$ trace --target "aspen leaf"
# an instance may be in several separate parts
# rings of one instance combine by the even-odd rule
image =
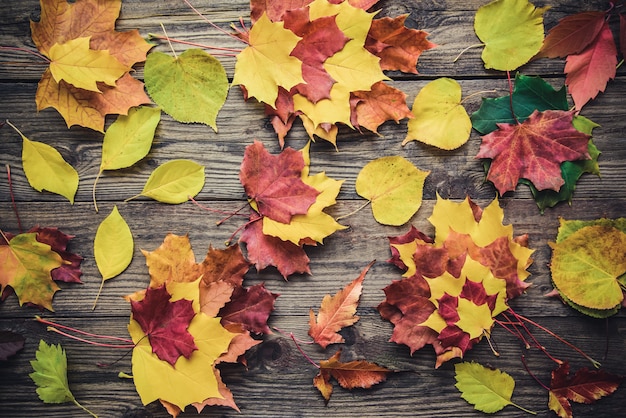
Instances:
[[[94,256],[98,269],[102,276],[102,282],[94,303],[94,309],[101,292],[105,281],[115,277],[124,271],[132,261],[134,248],[134,242],[130,228],[119,212],[115,205],[110,214],[102,221],[98,227],[94,241]]]
[[[31,360],[31,365],[34,371],[28,375],[34,381],[37,386],[36,392],[41,400],[46,403],[52,403],[56,404],[68,402],[72,402],[79,407],[94,417],[97,416],[77,402],[74,396],[70,390],[67,375],[67,359],[66,354],[61,345],[48,344],[41,339],[36,354],[36,360]]]
[[[485,47],[482,53],[482,58],[487,69],[493,69],[503,71],[512,71],[526,63],[539,52],[544,38],[543,15],[549,6],[537,8],[526,0],[496,0],[479,8],[475,15],[474,28],[477,36],[484,43]]]
[[[178,121],[186,123],[193,122],[199,122],[209,125],[217,132],[216,118],[227,97],[228,89],[228,81],[225,70],[219,61],[208,53],[198,49],[188,49],[176,58],[160,52],[154,52],[148,55],[144,68],[146,88],[151,98],[168,114]]]
[[[145,196],[163,203],[176,204],[182,203],[189,200],[189,196],[194,197],[202,190],[205,180],[204,167],[190,160],[179,159],[169,161],[156,168],[151,174],[139,196]]]
[[[415,99],[412,110],[414,118],[408,121],[408,134],[401,144],[404,145],[411,141],[415,140],[447,150],[453,150],[467,142],[472,126],[470,119],[461,102],[461,87],[456,80],[448,78],[440,78],[430,82],[420,90]]]
[[[23,141],[22,158],[23,169],[31,187],[40,192],[46,190],[60,195],[65,197],[73,204],[75,195],[78,189],[79,177],[75,169],[65,161],[59,152],[54,148],[46,144],[39,142],[30,140],[17,129],[10,121],[6,122],[21,136]]]
[[[417,169],[411,162],[399,155],[379,158],[365,165],[356,178],[356,191],[362,197],[371,201],[374,218],[381,224],[398,226],[408,222],[421,206],[424,181],[430,172]]]
[[[51,47],[48,54],[51,60],[50,70],[56,82],[65,81],[75,87],[100,93],[96,82],[102,82],[107,85],[114,86],[117,79],[131,69],[121,63],[106,50],[94,50],[89,48],[90,37],[80,37],[61,44],[56,44]]]
[[[502,409],[508,405],[512,405],[526,412],[531,412],[511,402],[511,398],[514,390],[515,382],[511,376],[499,370],[489,369],[475,362],[463,362],[455,365],[455,378],[457,382],[455,385],[462,393],[461,397],[471,404],[478,410],[487,413],[494,413]]]

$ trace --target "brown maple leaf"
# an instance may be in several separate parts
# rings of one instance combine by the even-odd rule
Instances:
[[[51,47],[79,38],[90,37],[89,46],[91,50],[105,50],[122,64],[128,67],[145,60],[147,52],[152,46],[143,39],[137,30],[122,32],[115,31],[115,22],[118,18],[121,6],[121,0],[102,1],[90,0],[78,0],[70,4],[65,0],[41,0],[41,17],[39,22],[31,22],[32,38],[39,51],[48,57]],[[105,86],[102,82],[97,84],[100,93],[79,89],[64,81],[55,81],[48,69],[39,84],[36,97],[38,111],[52,106],[60,112],[69,127],[76,124],[100,131],[104,130],[104,117],[108,114],[126,114],[130,107],[151,102],[143,89],[143,83],[135,79],[127,73],[119,79],[114,87]]]
[[[401,119],[414,117],[406,103],[406,99],[407,95],[402,91],[388,85],[382,81],[374,84],[369,91],[356,91],[351,93],[351,120],[354,127],[357,128],[363,127],[371,131],[376,133],[379,126],[383,123],[389,120],[394,120],[397,124]]]
[[[526,121],[520,124],[498,124],[499,129],[483,137],[477,158],[491,158],[492,160],[487,177],[496,187],[501,195],[508,191],[514,190],[520,178],[529,179],[538,190],[550,189],[558,191],[564,183],[560,167],[561,162],[590,158],[588,151],[588,143],[590,136],[575,129],[572,125],[573,112],[554,110],[539,112],[535,110]]]

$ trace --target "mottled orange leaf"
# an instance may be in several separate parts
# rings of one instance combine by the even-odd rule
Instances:
[[[363,127],[371,131],[376,133],[379,126],[389,120],[394,120],[397,124],[401,119],[408,118],[412,118],[413,114],[406,104],[406,99],[407,95],[402,91],[388,85],[381,81],[374,84],[369,91],[358,91],[352,92],[350,101],[352,110],[351,117],[352,123],[355,128]]]

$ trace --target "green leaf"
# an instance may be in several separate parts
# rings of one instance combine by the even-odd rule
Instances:
[[[389,156],[377,159],[366,164],[359,173],[356,180],[356,191],[362,197],[371,201],[373,216],[381,224],[398,226],[408,222],[421,206],[424,182],[430,172],[419,170],[408,160],[400,156]]]
[[[462,393],[461,397],[472,405],[478,410],[487,413],[494,413],[502,409],[508,405],[512,405],[528,413],[533,413],[511,402],[511,398],[514,390],[515,382],[511,376],[499,370],[490,369],[474,362],[463,362],[455,365],[455,378],[457,382],[455,385]]]
[[[486,68],[504,71],[512,71],[526,63],[539,52],[544,39],[543,14],[550,7],[537,8],[526,0],[496,0],[479,8],[475,16],[474,28],[477,36],[485,45],[482,56]]]
[[[613,219],[603,218],[592,220],[567,220],[560,218],[560,224],[557,235],[556,242],[559,243],[566,239],[575,232],[587,226],[603,226],[612,227],[626,233],[626,218],[621,218]]]
[[[102,282],[98,294],[94,303],[94,310],[105,281],[117,276],[126,269],[132,260],[134,249],[134,243],[131,231],[128,225],[119,212],[115,205],[110,214],[102,221],[97,230],[94,242],[94,255],[97,266],[102,276]]]
[[[45,403],[59,403],[72,402],[96,418],[96,415],[78,403],[71,392],[69,388],[67,377],[67,358],[65,352],[60,345],[49,345],[41,339],[36,354],[36,360],[29,361],[34,371],[28,375],[35,383],[37,387],[36,391],[40,399]]]
[[[567,93],[565,86],[557,91],[548,83],[540,77],[534,76],[526,76],[517,72],[512,98],[516,118],[520,123],[524,121],[536,110],[542,111],[549,110],[568,110]],[[497,123],[506,123],[511,124],[516,122],[511,111],[511,98],[509,94],[498,98],[484,98],[480,108],[471,115],[473,128],[482,134],[487,134],[497,129]]]
[[[189,200],[189,196],[194,197],[202,190],[205,180],[204,167],[190,160],[184,160],[183,159],[170,161],[158,167],[153,171],[140,194],[142,196],[149,197],[163,203],[176,204],[182,203]]]
[[[23,141],[22,161],[25,174],[31,186],[36,190],[40,192],[44,190],[63,196],[73,204],[75,195],[78,189],[79,177],[77,172],[71,165],[66,162],[58,151],[49,145],[43,143],[30,140],[17,129],[10,121],[6,122],[22,137]]]
[[[177,121],[186,123],[197,122],[207,124],[217,131],[216,121],[217,115],[226,100],[228,89],[228,81],[225,70],[219,61],[209,54],[199,49],[188,49],[176,58],[160,52],[153,52],[147,56],[144,69],[145,85],[150,96],[163,110]]]

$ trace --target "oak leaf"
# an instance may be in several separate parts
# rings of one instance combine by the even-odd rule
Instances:
[[[550,385],[548,407],[560,417],[565,418],[569,418],[573,417],[572,409],[570,402],[589,404],[593,403],[599,399],[613,393],[619,386],[624,378],[601,370],[590,370],[583,368],[579,370],[572,376],[570,374],[570,367],[568,362],[565,362],[552,371],[551,383]]]
[[[343,288],[333,296],[327,295],[323,298],[317,317],[311,308],[309,315],[309,329],[308,333],[322,348],[326,348],[330,344],[337,343],[341,343],[345,341],[343,337],[337,332],[346,327],[352,325],[358,321],[359,317],[355,315],[362,290],[362,284],[366,274],[374,262],[371,262],[361,273],[357,278]]]
[[[565,161],[571,161],[590,158],[587,147],[589,136],[576,130],[572,125],[573,113],[562,111],[548,110],[544,112],[535,111],[525,122],[518,124],[499,124],[499,130],[484,136],[477,158],[493,158],[486,178],[493,182],[501,195],[515,189],[520,178],[525,178],[531,181],[538,190],[548,189],[557,190],[565,183],[561,175],[560,164]]]

